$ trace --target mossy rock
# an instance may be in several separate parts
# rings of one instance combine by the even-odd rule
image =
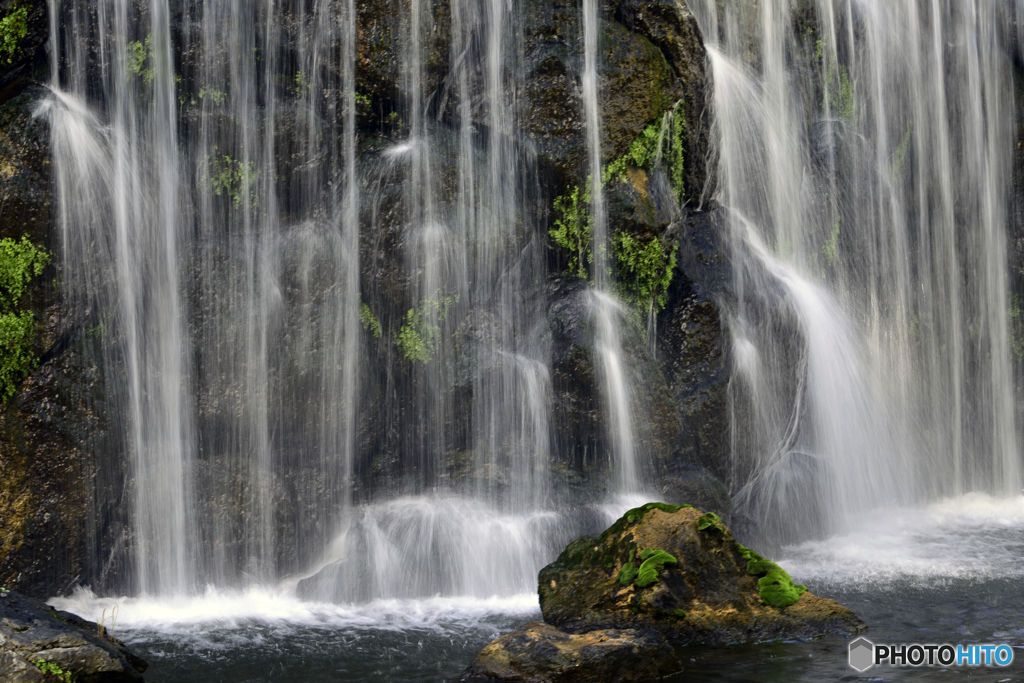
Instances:
[[[673,644],[703,643],[720,644],[770,639],[816,637],[826,633],[847,634],[863,631],[865,626],[849,609],[797,586],[780,566],[735,542],[729,529],[717,515],[686,506],[651,503],[627,512],[597,539],[580,539],[569,545],[556,561],[539,572],[540,605],[546,622],[572,634],[600,629],[655,629]]]

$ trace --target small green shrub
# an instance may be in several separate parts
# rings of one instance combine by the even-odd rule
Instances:
[[[15,57],[23,53],[19,42],[28,35],[28,7],[18,7],[16,2],[12,9],[0,22],[0,62],[13,63]],[[6,53],[6,60],[3,59]]]
[[[360,322],[365,330],[371,330],[375,338],[380,338],[381,334],[381,327],[379,322],[368,305],[365,303],[360,304],[359,314]]]
[[[589,273],[589,265],[594,261],[591,249],[592,219],[588,212],[591,197],[590,186],[591,180],[589,176],[582,192],[578,186],[571,186],[565,194],[555,198],[554,202],[555,218],[554,227],[549,231],[550,235],[569,255],[567,272],[581,278],[587,278]]]
[[[55,663],[41,659],[37,659],[32,663],[46,676],[52,677],[64,683],[73,683],[73,679],[71,674],[63,669]]]
[[[152,85],[155,78],[155,71],[153,67],[153,55],[152,38],[149,34],[144,41],[135,41],[128,43],[125,65],[127,74],[140,78],[147,86]],[[145,68],[148,61],[149,68]]]
[[[257,186],[259,175],[254,161],[245,162],[233,159],[229,155],[215,156],[207,157],[206,171],[207,177],[214,195],[229,197],[235,209],[241,208],[243,203],[247,198],[250,208],[254,209],[258,207]]]
[[[4,403],[14,394],[18,383],[36,368],[38,361],[33,348],[35,336],[35,319],[32,311],[21,309],[21,302],[29,282],[40,274],[50,262],[51,257],[45,250],[32,244],[24,235],[20,242],[9,238],[0,239],[0,394]]]
[[[422,300],[419,306],[408,310],[405,322],[400,329],[396,339],[397,344],[407,360],[428,363],[439,345],[441,337],[441,329],[438,323],[444,322],[451,307],[458,301],[458,297],[442,296],[439,290],[433,298]]]
[[[624,296],[629,299],[641,310],[654,305],[659,311],[667,304],[667,293],[677,261],[678,245],[674,246],[672,252],[667,254],[661,242],[656,236],[644,242],[625,232],[620,232],[615,237],[615,251],[618,263],[619,277]]]

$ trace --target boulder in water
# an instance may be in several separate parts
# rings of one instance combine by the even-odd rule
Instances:
[[[467,670],[467,677],[538,683],[581,680],[628,681],[663,676],[684,668],[674,648],[691,644],[722,645],[754,641],[816,637],[827,634],[848,635],[866,630],[866,626],[851,610],[831,600],[814,595],[794,582],[782,568],[733,540],[732,534],[717,515],[686,506],[651,503],[627,512],[598,538],[583,538],[572,543],[539,574],[540,605],[546,625],[530,624],[487,645]],[[605,651],[607,662],[592,661]],[[586,664],[586,676],[579,669]]]

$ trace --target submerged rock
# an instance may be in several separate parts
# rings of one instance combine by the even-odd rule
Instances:
[[[651,503],[626,513],[597,539],[582,538],[569,545],[555,562],[542,569],[539,576],[540,605],[546,624],[532,623],[485,646],[467,671],[467,680],[480,678],[537,683],[560,681],[634,681],[662,676],[684,669],[674,648],[691,644],[722,645],[754,641],[816,637],[827,634],[847,635],[865,630],[866,626],[851,610],[831,600],[814,595],[794,582],[781,567],[734,541],[731,532],[714,513],[703,513],[693,507]]]
[[[516,631],[505,635],[488,644],[477,656],[466,672],[466,677],[471,680],[475,677],[515,682],[525,682],[642,681],[675,673],[683,668],[672,647],[655,632],[636,630],[597,630],[582,634],[569,634],[542,622],[531,622]]]
[[[66,672],[75,683],[111,683],[125,681],[141,681],[148,664],[133,654],[94,623],[83,620],[69,613],[55,610],[40,602],[0,588],[0,680],[27,683],[55,679],[44,676],[43,670],[59,676]]]

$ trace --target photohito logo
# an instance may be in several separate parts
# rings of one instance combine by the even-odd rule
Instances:
[[[849,665],[860,673],[875,665],[888,664],[892,666],[994,666],[1005,667],[1012,663],[1014,656],[1013,650],[1009,645],[1001,644],[952,645],[948,644],[911,644],[891,645],[875,644],[865,638],[861,637],[849,643]]]

